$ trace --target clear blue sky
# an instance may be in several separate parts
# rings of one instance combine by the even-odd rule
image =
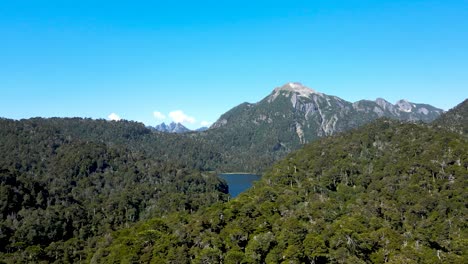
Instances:
[[[223,113],[239,103],[259,101],[276,87],[291,81],[300,82],[321,92],[338,96],[350,101],[382,97],[392,102],[402,98],[415,102],[425,102],[447,110],[468,97],[468,1],[447,0],[443,1],[364,1],[329,1],[243,1],[168,1],[0,1],[0,116],[15,119],[32,117],[71,116],[106,118],[113,112],[125,119],[141,121],[149,125],[161,123],[152,113],[159,110],[170,121],[169,113],[178,109],[195,119],[195,124],[185,123],[189,128],[199,127],[201,121],[213,122]]]

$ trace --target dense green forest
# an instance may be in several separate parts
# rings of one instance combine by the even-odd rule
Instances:
[[[227,185],[213,173],[196,171],[176,159],[172,161],[148,152],[135,142],[143,142],[145,136],[151,135],[145,127],[140,124],[129,122],[109,122],[102,120],[64,119],[31,119],[19,121],[0,120],[0,223],[0,258],[16,263],[28,261],[35,262],[40,259],[45,261],[76,262],[85,257],[82,250],[87,242],[92,241],[93,237],[100,236],[122,227],[126,227],[140,220],[163,215],[176,211],[193,212],[204,206],[227,199]]]
[[[410,124],[387,120],[380,120],[357,130],[317,141],[292,154],[272,167],[254,187],[233,200],[203,209],[192,215],[182,212],[143,222],[132,228],[120,230],[102,238],[97,245],[89,249],[88,261],[92,263],[149,263],[386,263],[462,263],[468,259],[467,197],[468,179],[468,141],[464,136],[421,124]]]
[[[112,121],[77,118],[34,118],[17,121],[6,119],[0,119],[0,128],[5,136],[0,139],[3,143],[7,141],[9,137],[16,137],[28,140],[30,136],[33,141],[38,140],[51,140],[58,136],[63,141],[77,140],[101,143],[111,146],[122,146],[132,151],[145,154],[145,157],[158,161],[170,163],[175,167],[184,167],[204,171],[213,171],[222,172],[239,170],[244,171],[260,172],[275,161],[288,153],[284,152],[279,156],[270,157],[267,161],[247,158],[242,152],[234,151],[239,144],[245,145],[245,141],[250,139],[221,130],[217,129],[200,133],[173,134],[169,133],[156,132],[146,127],[142,123],[127,121]],[[265,145],[256,146],[257,152]],[[14,145],[8,145],[4,147],[14,148]],[[13,124],[18,129],[9,128]],[[32,144],[31,149],[37,147]],[[24,134],[16,134],[20,132]]]
[[[433,122],[433,125],[437,126],[438,128],[443,129],[450,130],[466,136],[468,135],[468,99],[465,99],[464,101],[449,111],[441,115],[438,119]]]
[[[154,132],[137,122],[96,120],[76,118],[36,118],[18,121],[0,118],[0,263],[110,263],[385,263],[461,263],[468,258],[467,208],[468,160],[466,131],[468,107],[466,101],[444,114],[432,124],[406,123],[382,119],[356,130],[313,142],[269,168],[260,182],[247,192],[228,202],[227,185],[211,171],[240,168],[250,171],[261,171],[292,149],[283,149],[280,143],[261,158],[243,157],[238,147],[257,136],[245,137],[220,128],[205,132],[180,135]],[[262,153],[262,144],[251,147],[249,153]]]

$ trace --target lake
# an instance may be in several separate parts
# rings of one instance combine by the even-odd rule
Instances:
[[[259,175],[249,174],[220,174],[219,176],[224,179],[225,179],[229,187],[229,193],[231,196],[233,198],[237,196],[251,187],[254,181],[260,180],[261,177]]]

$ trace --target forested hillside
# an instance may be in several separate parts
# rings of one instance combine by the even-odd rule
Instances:
[[[247,146],[259,136],[272,132],[266,129],[248,135],[221,127],[201,133],[173,134],[154,132],[137,122],[96,120],[76,118],[36,118],[17,121],[0,118],[0,259],[8,263],[29,262],[88,262],[129,261],[181,263],[197,262],[252,263],[288,261],[292,263],[363,262],[459,262],[467,257],[467,179],[466,100],[430,125],[401,123],[384,119],[357,130],[314,142],[270,168],[261,182],[248,192],[227,203],[227,185],[210,170],[228,170],[261,171],[291,150],[279,142],[251,144],[246,152],[239,151],[239,146]],[[267,158],[258,158],[265,151]]]
[[[443,114],[436,120],[432,123],[442,129],[450,130],[461,134],[468,135],[468,99],[465,99],[464,101],[449,111]]]
[[[150,133],[143,125],[130,122],[109,122],[102,120],[64,119],[32,119],[19,121],[0,120],[0,204],[0,258],[13,263],[45,261],[76,262],[86,257],[82,250],[93,237],[103,235],[119,228],[126,227],[140,220],[163,215],[176,211],[185,211],[189,213],[207,205],[226,200],[227,186],[214,174],[194,170],[193,166],[187,167],[179,159],[169,160],[163,155],[157,156],[158,151],[148,152],[149,147],[142,143],[152,139],[158,143],[157,134]]]
[[[468,179],[468,141],[464,136],[421,124],[409,124],[384,119],[350,132],[313,142],[274,165],[253,188],[227,203],[215,205],[191,215],[180,213],[161,218],[156,218],[129,229],[124,229],[102,238],[96,246],[88,249],[88,261],[95,263],[134,262],[151,263],[464,263],[468,258],[467,197]]]

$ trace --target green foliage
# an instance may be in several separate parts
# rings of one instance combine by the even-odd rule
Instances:
[[[138,234],[153,237],[155,242],[135,245],[132,241],[132,248],[146,246],[152,256],[136,254],[136,261],[167,263],[174,252],[184,252],[183,259],[201,263],[317,263],[464,263],[468,258],[467,244],[468,238],[467,220],[468,154],[468,143],[465,137],[420,124],[407,124],[386,120],[380,120],[357,130],[315,142],[292,154],[272,167],[254,187],[229,202],[205,208],[192,215],[175,214],[156,220],[166,227],[153,236],[153,228],[146,228],[144,222],[124,232],[134,242]],[[99,241],[98,252],[109,252],[124,260],[128,255],[119,248],[123,246],[121,232],[112,233],[111,243],[104,243],[105,237]],[[96,253],[95,249],[88,249],[89,258],[101,263],[113,262],[108,256]]]
[[[437,119],[432,123],[440,128],[450,130],[461,134],[468,135],[468,99],[465,99],[464,101],[452,109],[447,112],[443,114]]]
[[[76,262],[87,257],[83,250],[87,243],[95,243],[95,237],[107,234],[122,227],[127,227],[140,220],[163,215],[176,211],[193,212],[204,206],[226,200],[227,185],[212,173],[200,172],[186,167],[182,164],[155,157],[153,152],[146,151],[146,147],[132,144],[145,142],[146,138],[153,135],[142,125],[129,122],[109,122],[101,120],[65,119],[32,119],[19,121],[0,120],[0,230],[0,257],[12,262],[36,262],[41,261]],[[144,240],[151,244],[158,239],[157,234],[145,230],[137,240],[130,240],[124,243],[133,243]],[[132,253],[124,247],[124,252]]]
[[[318,98],[302,98],[292,111],[290,97],[277,98],[273,109],[267,98],[255,105],[243,104],[222,116],[228,124],[204,132],[179,135],[153,132],[139,123],[83,119],[39,118],[17,121],[0,119],[0,257],[6,263],[50,262],[61,263],[87,262],[92,263],[124,262],[159,263],[418,263],[460,263],[467,260],[468,248],[466,192],[468,163],[466,133],[466,101],[437,120],[431,127],[420,124],[403,124],[387,120],[381,120],[354,131],[315,142],[290,155],[269,169],[261,181],[248,192],[225,204],[227,187],[212,171],[241,171],[260,172],[304,143],[338,131],[344,131],[371,121],[378,116],[361,114],[371,111],[375,103],[362,101],[352,107],[337,97],[329,97],[331,104]],[[318,116],[325,119],[340,116],[332,131],[313,121]],[[330,105],[339,105],[344,112],[338,114]],[[315,103],[321,110],[308,108]],[[304,120],[306,108],[312,110]]]

